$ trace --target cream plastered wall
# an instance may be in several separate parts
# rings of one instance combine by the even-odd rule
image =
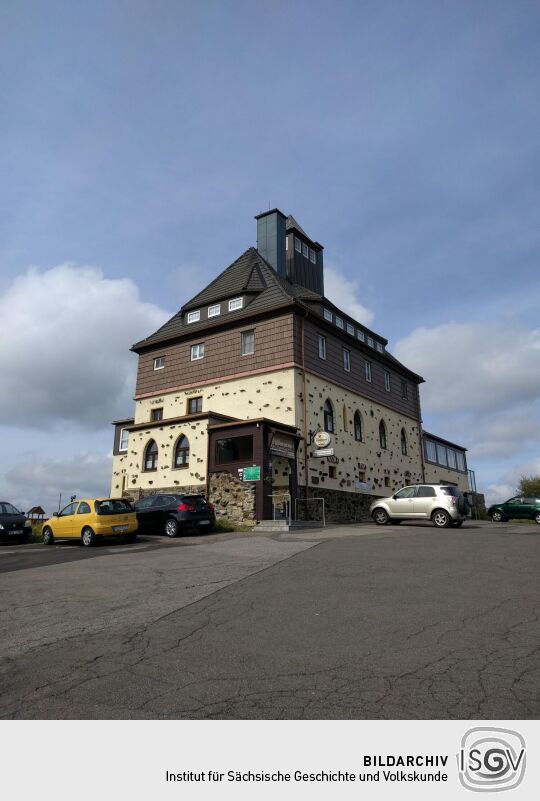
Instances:
[[[426,461],[425,464],[425,479],[426,483],[435,483],[448,482],[456,485],[463,491],[470,491],[468,475],[442,467],[442,466],[432,464]]]
[[[362,480],[373,488],[367,492],[376,495],[389,495],[398,488],[406,484],[414,484],[422,481],[421,441],[418,421],[389,409],[316,376],[306,373],[307,429],[313,431],[324,426],[323,406],[327,398],[331,400],[334,411],[334,433],[329,447],[333,448],[337,462],[333,463],[326,458],[313,456],[316,446],[308,446],[308,485],[350,492],[363,492],[355,488],[355,482]],[[296,370],[296,426],[304,433],[303,372]],[[305,486],[304,442],[299,445],[298,481]],[[363,442],[356,441],[354,431],[354,415],[357,410],[361,413],[363,436]],[[387,449],[381,449],[379,441],[379,424],[382,418],[386,426]],[[401,428],[405,429],[407,441],[407,455],[401,454]],[[330,478],[330,467],[335,468],[336,478]]]
[[[143,399],[136,401],[135,424],[149,422],[152,408],[163,408],[163,425],[129,433],[128,453],[114,456],[111,494],[118,497],[122,492],[122,477],[126,475],[125,490],[152,489],[188,486],[205,483],[207,475],[207,420],[167,423],[167,419],[187,415],[188,398],[203,397],[202,408],[204,412],[215,412],[243,420],[264,417],[291,425],[295,425],[294,396],[295,381],[294,370],[288,369],[235,379]],[[180,434],[187,436],[190,444],[190,455],[189,468],[172,469],[175,442]],[[144,450],[150,438],[155,440],[159,450],[158,471],[145,473],[142,468]]]

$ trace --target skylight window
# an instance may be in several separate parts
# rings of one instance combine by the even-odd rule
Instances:
[[[200,310],[195,310],[197,311],[188,312],[187,317],[187,323],[189,324],[194,323],[200,321]]]

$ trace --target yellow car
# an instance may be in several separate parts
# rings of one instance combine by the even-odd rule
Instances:
[[[45,522],[42,529],[42,540],[45,545],[52,545],[55,539],[72,538],[80,539],[83,545],[88,547],[95,544],[96,539],[106,537],[121,537],[130,542],[135,541],[138,524],[136,515],[129,502],[122,499],[83,499],[72,502]]]

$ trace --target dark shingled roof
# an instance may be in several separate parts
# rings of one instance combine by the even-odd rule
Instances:
[[[300,233],[304,235],[308,239],[312,240],[303,229],[292,215],[289,215],[286,219],[286,230],[290,230],[295,229]]]

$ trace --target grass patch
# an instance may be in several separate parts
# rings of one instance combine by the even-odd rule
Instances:
[[[253,526],[236,522],[231,520],[227,518],[217,518],[215,526],[214,531],[218,533],[220,532],[224,533],[233,532],[248,532],[252,530]]]

